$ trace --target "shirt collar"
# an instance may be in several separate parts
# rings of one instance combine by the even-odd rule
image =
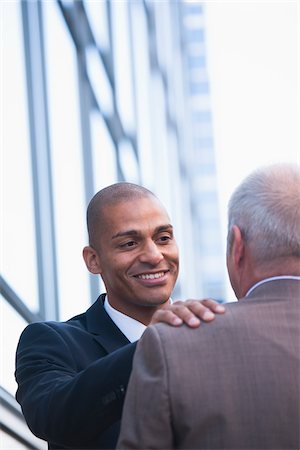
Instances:
[[[104,307],[107,313],[116,325],[127,338],[130,342],[134,342],[138,340],[142,335],[146,328],[146,326],[140,322],[122,313],[111,306],[108,299],[108,296],[106,295],[104,303]]]
[[[290,275],[292,276],[277,276],[264,279],[260,281],[251,287],[246,294],[245,297],[248,297],[253,290],[259,286],[265,283],[270,281],[286,279],[291,280],[291,279],[300,281],[300,276],[294,276]]]

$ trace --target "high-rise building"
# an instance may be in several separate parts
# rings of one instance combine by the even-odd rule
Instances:
[[[220,300],[224,299],[225,261],[221,239],[221,227],[219,217],[220,212],[219,207],[217,171],[215,156],[213,128],[213,119],[211,107],[210,86],[206,49],[205,3],[185,1],[182,5],[184,56],[184,69],[188,82],[188,94],[187,98],[189,103],[190,134],[189,157],[188,166],[192,207],[192,218],[197,254],[197,273],[199,274],[197,291]]]

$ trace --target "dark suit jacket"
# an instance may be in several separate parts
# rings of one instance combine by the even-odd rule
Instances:
[[[132,365],[132,360],[136,344],[131,344],[110,318],[103,307],[104,294],[86,312],[65,322],[47,322],[30,324],[21,335],[16,356],[16,377],[18,384],[16,397],[21,406],[28,425],[34,434],[48,442],[50,448],[86,448],[110,449],[115,447],[119,432],[120,420],[124,397]]]
[[[202,323],[199,328],[193,329],[183,326],[178,329],[162,324],[148,327],[138,344],[134,360],[133,369],[126,396],[118,448],[127,449],[238,449],[269,450],[300,449],[300,398],[300,280],[276,280],[260,285],[245,299],[226,305],[226,312],[209,324]]]

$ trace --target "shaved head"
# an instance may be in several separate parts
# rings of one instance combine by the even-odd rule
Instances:
[[[127,202],[147,197],[151,197],[159,201],[155,195],[149,190],[142,186],[126,182],[120,182],[104,188],[94,195],[89,204],[87,210],[87,225],[90,245],[93,245],[94,238],[99,231],[101,232],[101,225],[104,219],[104,211],[106,207],[113,206],[119,203]]]
[[[170,218],[165,208],[158,198],[150,191],[142,186],[125,182],[111,185],[99,191],[90,201],[87,211],[87,221],[89,236],[89,245],[83,248],[83,257],[87,267],[91,274],[99,274],[105,286],[110,305],[119,311],[145,324],[149,324],[154,311],[164,304],[168,303],[178,275],[179,261],[178,250]]]

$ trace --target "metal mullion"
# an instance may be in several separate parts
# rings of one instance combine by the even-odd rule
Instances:
[[[18,313],[23,318],[29,323],[38,321],[42,320],[40,315],[31,311],[4,279],[0,275],[0,292],[7,301]]]
[[[22,2],[22,9],[26,64],[29,112],[29,120],[31,144],[34,195],[38,270],[39,286],[39,299],[40,313],[43,318],[49,320],[58,319],[58,297],[55,243],[54,215],[51,168],[48,128],[48,122],[46,98],[46,88],[44,68],[43,41],[41,22],[41,2]]]
[[[81,51],[77,53],[77,62],[78,84],[79,93],[80,113],[81,132],[82,142],[81,149],[82,147],[82,157],[84,172],[84,179],[85,201],[87,206],[94,193],[94,176],[93,172],[92,149],[91,139],[90,116],[92,108],[93,108],[91,96],[91,91],[86,81],[84,68],[86,63],[85,60],[85,51]],[[97,278],[90,273],[89,280],[89,286],[91,298],[91,303],[99,296],[99,284]]]

